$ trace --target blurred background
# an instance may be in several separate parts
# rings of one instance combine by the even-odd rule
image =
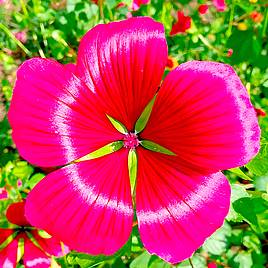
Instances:
[[[55,59],[62,63],[75,63],[78,44],[82,36],[96,24],[128,18],[134,16],[149,16],[164,24],[169,51],[166,69],[166,74],[181,63],[194,59],[224,62],[233,66],[249,93],[259,119],[262,130],[261,150],[257,157],[244,167],[224,171],[232,185],[232,205],[225,224],[213,235],[205,243],[191,258],[175,266],[166,263],[157,257],[149,255],[144,249],[138,235],[137,226],[134,226],[132,237],[125,247],[114,256],[108,258],[101,256],[96,257],[72,252],[63,258],[53,258],[51,267],[96,267],[131,268],[206,267],[213,268],[217,267],[256,268],[267,267],[268,245],[268,120],[267,116],[268,104],[268,0],[215,0],[211,1],[199,0],[166,1],[162,0],[129,0],[125,1],[107,0],[86,1],[78,0],[43,1],[39,0],[0,0],[0,200],[0,228],[7,228],[13,225],[5,217],[7,205],[26,198],[28,193],[51,169],[42,169],[32,166],[19,156],[11,137],[11,130],[6,115],[8,110],[18,66],[25,60],[36,56]],[[23,267],[22,259],[18,258],[17,267]],[[0,242],[0,259],[3,246]]]

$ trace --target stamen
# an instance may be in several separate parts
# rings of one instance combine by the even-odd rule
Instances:
[[[138,136],[134,133],[129,133],[125,134],[125,135],[123,139],[125,149],[126,148],[130,149],[134,149],[139,145],[140,141],[138,140]]]

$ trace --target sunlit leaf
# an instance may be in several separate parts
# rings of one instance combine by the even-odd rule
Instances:
[[[156,152],[175,156],[176,154],[162,146],[158,144],[148,140],[142,140],[140,143],[143,147],[149,150]]]
[[[114,127],[121,133],[124,134],[128,133],[128,132],[125,126],[120,122],[112,117],[108,115],[106,115],[109,120]]]
[[[108,144],[97,150],[87,155],[86,155],[79,159],[74,161],[74,162],[78,162],[90,160],[101,157],[114,152],[122,148],[123,146],[123,142],[121,141],[117,141]]]
[[[153,107],[155,100],[157,95],[154,96],[154,97],[148,104],[145,108],[140,116],[137,121],[135,125],[135,132],[138,133],[142,131],[146,126],[150,117]]]
[[[249,176],[248,176],[239,168],[233,168],[228,170],[233,173],[239,177],[245,180],[253,181],[252,180]]]
[[[131,187],[131,191],[132,195],[134,195],[136,183],[137,172],[138,162],[137,154],[135,150],[130,150],[128,156],[128,167],[130,182]]]

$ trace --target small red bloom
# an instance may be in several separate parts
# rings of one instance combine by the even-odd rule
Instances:
[[[26,268],[34,267],[38,268],[39,267],[50,267],[51,259],[52,255],[59,257],[68,252],[68,250],[66,247],[63,252],[62,246],[59,241],[53,238],[45,238],[41,236],[37,230],[33,228],[26,218],[24,213],[25,201],[14,203],[9,206],[6,213],[7,219],[14,224],[18,226],[13,229],[4,229],[0,228],[0,246],[4,244],[0,251],[0,267],[15,268],[19,257],[22,256],[17,256],[18,252],[18,244],[21,239],[23,241],[24,253],[23,260]]]
[[[219,171],[246,164],[259,150],[260,132],[257,117],[246,90],[231,66],[216,62],[194,61],[183,63],[173,70],[162,80],[167,62],[168,52],[163,25],[147,17],[136,17],[127,20],[97,25],[82,38],[78,51],[77,64],[69,68],[51,59],[33,58],[23,63],[19,69],[8,116],[13,130],[13,139],[21,155],[30,162],[43,167],[64,166],[48,175],[37,184],[27,197],[26,216],[30,223],[54,235],[73,249],[86,253],[112,255],[126,243],[131,233],[135,208],[141,240],[148,251],[173,264],[191,256],[215,230],[221,226],[228,212],[230,203],[230,186],[226,177]],[[133,159],[137,160],[135,196],[131,194],[133,187],[128,164]],[[97,158],[86,158],[99,149],[111,144],[110,154]],[[151,112],[149,117],[143,115],[148,113],[148,108]],[[115,143],[121,145],[116,149]]]
[[[227,7],[225,1],[226,0],[213,0],[213,2],[212,0],[213,4],[218,12],[223,12],[225,11]]]
[[[174,35],[180,33],[185,33],[187,29],[189,29],[191,26],[191,17],[189,16],[185,16],[183,12],[182,11],[178,11],[177,14],[178,19],[177,23],[175,23],[172,27],[171,32],[170,30],[170,35]]]
[[[206,14],[208,10],[208,5],[204,4],[203,4],[199,6],[198,9],[199,14]]]
[[[263,15],[260,13],[256,11],[253,11],[250,15],[251,19],[256,23],[260,23],[263,19]]]
[[[217,268],[218,267],[216,263],[214,262],[210,262],[207,264],[207,268]]]
[[[259,108],[256,108],[254,107],[256,113],[258,117],[265,117],[266,116],[266,112],[263,110]]]
[[[167,61],[166,65],[167,69],[172,70],[178,66],[178,63],[176,59],[170,56],[169,56],[167,60]]]
[[[233,54],[233,49],[229,48],[231,49],[228,49],[227,53],[227,57],[231,57]]]
[[[123,2],[121,2],[117,4],[116,8],[126,7],[125,6],[127,5]]]

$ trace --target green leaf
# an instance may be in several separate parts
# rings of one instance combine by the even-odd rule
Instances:
[[[157,95],[155,95],[151,101],[148,104],[145,108],[137,121],[135,125],[135,132],[138,133],[142,131],[146,126],[151,114],[154,103]]]
[[[243,217],[238,213],[235,211],[232,204],[237,200],[244,197],[249,197],[249,195],[245,189],[245,188],[241,186],[238,184],[235,184],[231,185],[231,204],[229,212],[227,216],[227,220],[230,221],[237,222],[241,222],[243,221]]]
[[[132,195],[134,195],[136,183],[137,172],[138,162],[137,154],[135,150],[130,150],[128,156],[128,167],[130,182],[131,187],[131,191]]]
[[[237,213],[238,211],[238,213],[243,216],[244,220],[248,222],[255,230],[259,230],[259,227],[258,220],[255,213],[254,208],[253,202],[252,202],[251,198],[247,197],[244,197],[237,200],[233,203],[233,207]]]
[[[245,180],[253,181],[252,180],[249,176],[248,176],[239,168],[233,168],[228,170],[233,173],[239,177]]]
[[[37,183],[43,179],[45,175],[41,173],[36,173],[26,182],[25,186],[30,188],[32,189]]]
[[[123,142],[121,141],[117,141],[108,144],[97,150],[89,154],[84,156],[79,159],[74,161],[74,162],[78,162],[90,160],[101,157],[114,152],[122,148],[123,146]]]
[[[266,175],[268,172],[268,164],[267,166],[268,160],[268,143],[264,144],[263,144],[257,156],[249,162],[246,166],[249,170],[251,172],[256,175],[261,176]]]
[[[267,191],[268,193],[267,188],[268,190],[267,186],[268,188],[268,175],[265,176],[257,177],[254,181],[255,188],[260,191],[265,191],[263,192]]]
[[[87,260],[91,260],[92,262],[92,266],[94,263],[94,265],[101,262],[111,260],[115,258],[120,257],[127,254],[131,249],[131,236],[126,243],[125,245],[118,250],[115,254],[111,255],[101,255],[103,254],[97,255],[91,255],[83,253],[72,251],[68,254],[68,258],[70,258],[72,263],[72,259],[75,259],[76,263],[77,261],[77,257],[78,259]]]
[[[158,145],[158,144],[148,140],[142,140],[140,143],[143,147],[149,150],[164,154],[176,156],[176,154],[162,146]]]
[[[148,266],[149,261],[151,257],[151,255],[146,251],[144,252],[136,258],[130,263],[130,268],[147,268]]]
[[[226,252],[228,240],[227,237],[231,235],[231,227],[226,221],[223,226],[219,229],[205,241],[205,244],[203,245],[203,249],[207,252],[214,255],[220,255]]]
[[[123,134],[127,134],[128,132],[125,126],[119,121],[108,115],[106,115],[109,120],[114,127],[121,133]]]
[[[13,174],[17,177],[23,180],[28,179],[34,171],[33,167],[29,165],[28,164],[26,161],[20,161],[16,163],[16,165],[13,170]]]

